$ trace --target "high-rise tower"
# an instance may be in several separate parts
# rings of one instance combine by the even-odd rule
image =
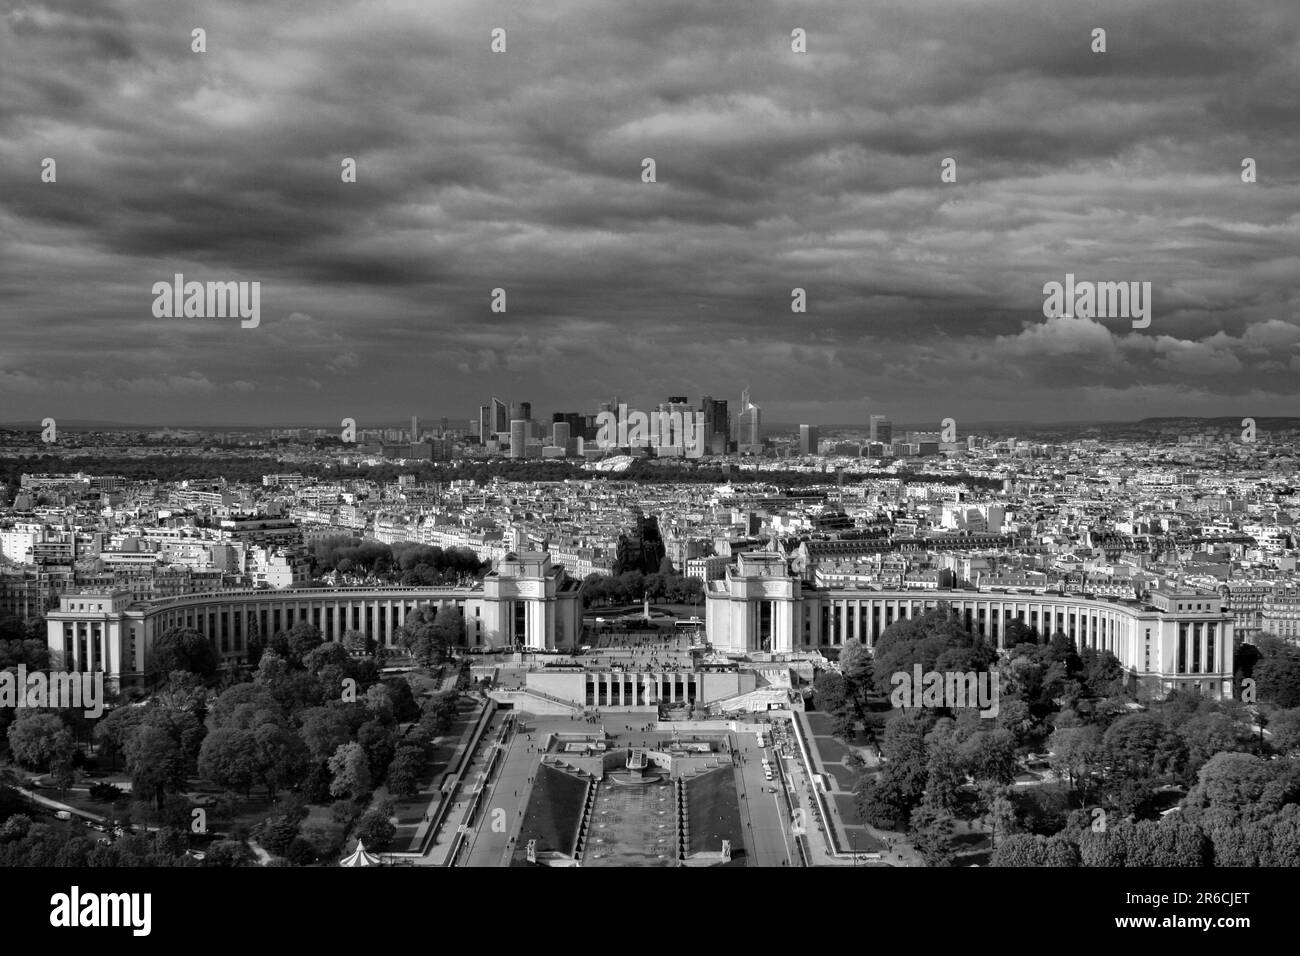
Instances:
[[[718,455],[725,454],[731,434],[731,425],[728,412],[728,406],[726,400],[716,400],[707,395],[702,398],[701,405],[705,423],[705,447],[708,453]]]
[[[752,402],[750,390],[748,386],[742,391],[741,400],[741,405],[737,418],[737,439],[739,445],[761,446],[762,442],[761,431],[761,409]]]
[[[892,425],[885,415],[871,415],[869,419],[869,441],[889,444],[892,440]]]

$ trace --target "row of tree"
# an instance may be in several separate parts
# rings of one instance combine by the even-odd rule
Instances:
[[[259,483],[262,475],[290,470],[326,480],[363,479],[382,483],[396,481],[399,476],[410,475],[427,482],[475,481],[483,484],[496,480],[530,482],[558,482],[568,480],[602,480],[653,483],[688,483],[763,482],[791,489],[827,484],[833,477],[824,473],[780,470],[757,472],[738,471],[712,462],[699,465],[656,459],[635,459],[625,471],[612,473],[586,471],[575,461],[524,461],[501,458],[450,462],[413,462],[405,464],[343,465],[332,462],[285,461],[272,454],[243,457],[227,455],[218,463],[221,476],[232,482]],[[192,455],[150,455],[134,457],[107,454],[83,461],[80,466],[91,472],[121,475],[131,481],[170,482],[213,477],[214,461],[208,456],[196,453]],[[936,483],[994,490],[1001,489],[1001,480],[982,476],[874,471],[845,474],[846,485],[882,478],[931,484]],[[66,470],[66,458],[44,454],[0,459],[0,482],[16,492],[23,473],[46,473]]]
[[[584,607],[621,606],[640,602],[647,594],[652,601],[676,604],[697,604],[703,600],[703,583],[697,578],[680,576],[674,572],[670,561],[666,557],[659,573],[644,574],[639,571],[630,571],[617,575],[590,574],[584,581],[583,597]]]
[[[490,562],[481,561],[470,548],[443,548],[407,542],[401,542],[390,545],[349,535],[338,535],[318,539],[311,544],[311,555],[314,572],[319,575],[329,572],[375,574],[407,586],[433,586],[456,583],[469,577],[481,577],[490,566]]]

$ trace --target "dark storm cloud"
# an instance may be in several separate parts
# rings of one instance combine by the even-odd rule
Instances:
[[[863,421],[868,402],[896,417],[1034,418],[1291,412],[1300,357],[1297,308],[1300,9],[1290,0],[1245,5],[1161,0],[1069,4],[1022,0],[900,0],[803,4],[559,2],[542,5],[399,2],[62,2],[15,3],[0,19],[0,282],[6,337],[0,357],[0,421],[54,415],[146,420],[363,420],[407,413],[466,415],[492,394],[534,401],[535,410],[586,409],[615,392],[641,403],[680,393],[732,397],[748,382],[770,420]],[[1071,273],[1081,280],[1150,280],[1155,298],[1153,324],[1139,332],[1125,319],[1045,319],[1041,286]],[[180,272],[188,279],[261,281],[263,324],[153,318],[151,286]],[[1242,157],[1259,161],[1260,184],[1240,183]],[[809,314],[790,314],[790,289],[807,289]],[[58,184],[39,183],[40,161],[58,159]],[[790,53],[792,28],[808,30],[808,55]],[[489,53],[489,32],[507,28],[508,53]],[[938,182],[943,158],[958,160],[958,184]],[[508,290],[508,314],[487,310],[494,287]],[[359,161],[358,183],[339,182],[343,157]],[[190,52],[190,29],[207,29],[208,53]],[[1089,52],[1092,28],[1106,28],[1108,53]],[[656,158],[658,183],[639,181],[645,156]]]

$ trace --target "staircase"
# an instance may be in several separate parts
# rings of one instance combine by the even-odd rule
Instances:
[[[676,858],[680,863],[685,860],[689,851],[688,817],[687,806],[687,793],[684,779],[679,777],[674,781],[676,848]]]
[[[586,849],[599,785],[598,781],[593,777],[588,779],[587,790],[574,847],[571,854],[574,860],[581,861]]]

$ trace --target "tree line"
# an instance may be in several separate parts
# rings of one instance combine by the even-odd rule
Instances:
[[[350,535],[338,535],[321,538],[311,543],[310,554],[314,574],[319,575],[335,571],[341,574],[356,573],[379,576],[407,586],[455,585],[469,578],[481,578],[490,567],[490,562],[481,560],[471,548],[459,547],[446,549],[409,542],[399,542],[391,545]]]
[[[409,462],[405,464],[345,465],[335,462],[285,460],[274,455],[224,456],[219,460],[201,455],[151,455],[132,457],[108,454],[76,459],[76,468],[95,474],[115,474],[132,481],[167,483],[220,476],[231,482],[259,484],[263,475],[289,471],[329,481],[355,479],[389,483],[401,476],[413,476],[420,482],[479,481],[557,482],[566,480],[623,481],[646,483],[695,483],[760,482],[786,488],[804,488],[835,483],[837,476],[824,473],[782,470],[744,471],[713,463],[694,465],[659,459],[636,459],[623,472],[593,472],[569,461],[525,461],[502,458],[448,462]],[[913,472],[857,471],[844,474],[844,484],[851,485],[878,479],[896,479],[906,483],[933,483],[993,490],[1001,489],[1001,480],[981,476]],[[0,460],[0,482],[16,493],[23,473],[58,473],[71,467],[69,459],[44,453]]]
[[[582,595],[584,607],[620,606],[641,603],[646,594],[653,601],[675,604],[690,604],[701,603],[703,599],[703,584],[698,578],[684,577],[675,573],[658,573],[644,574],[639,571],[630,571],[617,575],[590,574],[584,580]],[[671,564],[665,558],[665,564],[671,572]]]

